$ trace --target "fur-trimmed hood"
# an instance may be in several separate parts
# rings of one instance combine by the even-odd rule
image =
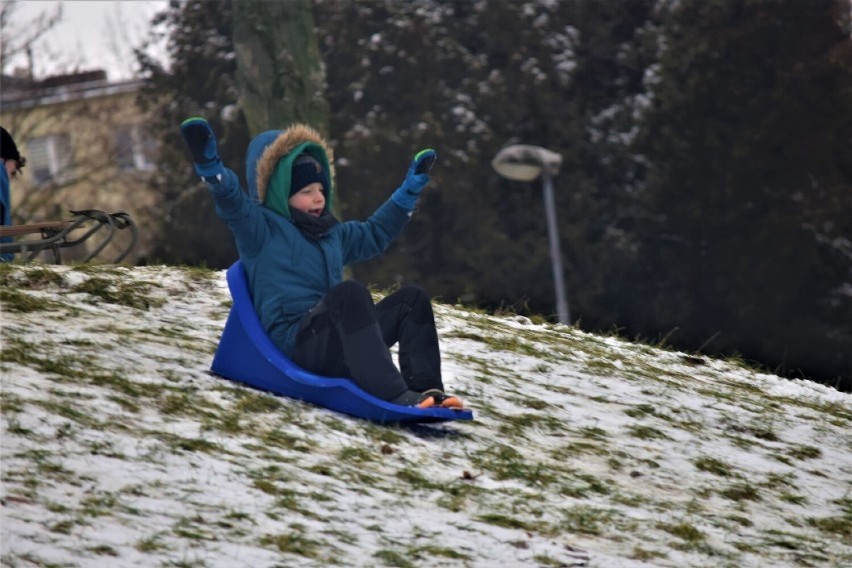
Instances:
[[[334,189],[333,152],[328,144],[316,130],[304,124],[294,124],[283,130],[272,130],[261,133],[252,140],[248,148],[246,159],[246,167],[249,195],[258,202],[289,219],[290,215],[288,203],[290,191],[290,174],[293,163],[298,156],[304,153],[309,153],[325,168],[329,181],[325,209],[331,212]]]

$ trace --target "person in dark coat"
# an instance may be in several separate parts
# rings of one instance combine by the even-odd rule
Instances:
[[[243,192],[235,173],[221,164],[213,132],[205,119],[194,117],[182,122],[181,133],[193,157],[195,171],[206,184],[214,200],[217,214],[233,233],[242,264],[246,272],[256,312],[272,342],[296,364],[319,375],[349,377],[363,390],[386,401],[408,406],[462,408],[462,400],[444,393],[437,334],[430,298],[420,287],[404,286],[375,305],[368,290],[358,282],[343,279],[343,266],[381,255],[406,226],[420,193],[430,180],[428,171],[437,156],[433,150],[424,150],[416,155],[401,186],[367,220],[340,222],[333,216],[334,176],[332,149],[314,128],[301,124],[261,133],[250,142],[246,160],[248,192]],[[395,366],[388,348],[399,342],[399,369]]]
[[[21,155],[13,138],[6,129],[0,126],[0,157],[2,157],[3,166],[0,170],[0,225],[7,226],[12,224],[11,217],[11,196],[10,179],[20,173],[26,162],[25,158]],[[7,262],[13,260],[14,255],[10,253],[0,255],[0,262]],[[13,242],[13,237],[0,237],[0,242]]]

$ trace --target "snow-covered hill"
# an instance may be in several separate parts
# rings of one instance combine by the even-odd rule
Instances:
[[[230,302],[223,272],[169,267],[126,268],[4,265],[0,267],[2,310],[2,479],[0,562],[4,566],[202,566],[206,567],[337,566],[767,566],[849,566],[852,562],[852,397],[823,386],[756,373],[738,364],[654,348],[517,317],[496,317],[436,304],[446,385],[475,409],[475,421],[409,428],[380,426],[288,399],[273,397],[207,373]]]

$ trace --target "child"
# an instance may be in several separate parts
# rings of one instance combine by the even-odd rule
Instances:
[[[195,172],[203,178],[215,202],[217,214],[232,230],[252,294],[254,307],[269,337],[283,353],[300,366],[319,375],[349,377],[365,391],[384,400],[405,406],[463,408],[460,398],[443,393],[437,333],[430,299],[422,289],[407,285],[375,305],[367,288],[353,281],[342,281],[343,265],[379,256],[406,225],[419,195],[430,179],[427,172],[437,156],[432,149],[417,153],[402,184],[380,208],[365,221],[339,222],[330,212],[335,190],[331,148],[312,127],[297,124],[283,130],[265,131],[251,141],[246,155],[248,194],[243,192],[236,175],[221,164],[215,139],[207,120],[195,117],[182,122],[181,133],[193,157]],[[398,342],[401,373],[394,364],[388,348]]]

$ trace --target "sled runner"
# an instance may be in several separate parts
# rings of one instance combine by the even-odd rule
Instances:
[[[117,230],[129,229],[131,242],[110,262],[117,263],[124,259],[136,245],[138,238],[138,229],[127,212],[121,211],[110,214],[97,210],[70,211],[74,217],[70,220],[45,222],[23,225],[15,225],[0,227],[0,236],[20,237],[39,234],[40,238],[27,237],[26,239],[0,243],[0,253],[14,253],[19,255],[19,259],[28,262],[33,260],[43,251],[51,251],[54,264],[61,264],[62,260],[61,249],[81,245],[97,235],[100,241],[81,262],[86,262],[96,257],[113,239]]]
[[[227,279],[233,303],[210,370],[217,375],[273,393],[305,401],[340,412],[380,423],[435,422],[473,419],[472,410],[455,410],[447,408],[420,408],[396,405],[368,394],[347,378],[330,378],[316,375],[298,367],[278,350],[266,334],[254,309],[245,272],[239,260],[227,270]]]

